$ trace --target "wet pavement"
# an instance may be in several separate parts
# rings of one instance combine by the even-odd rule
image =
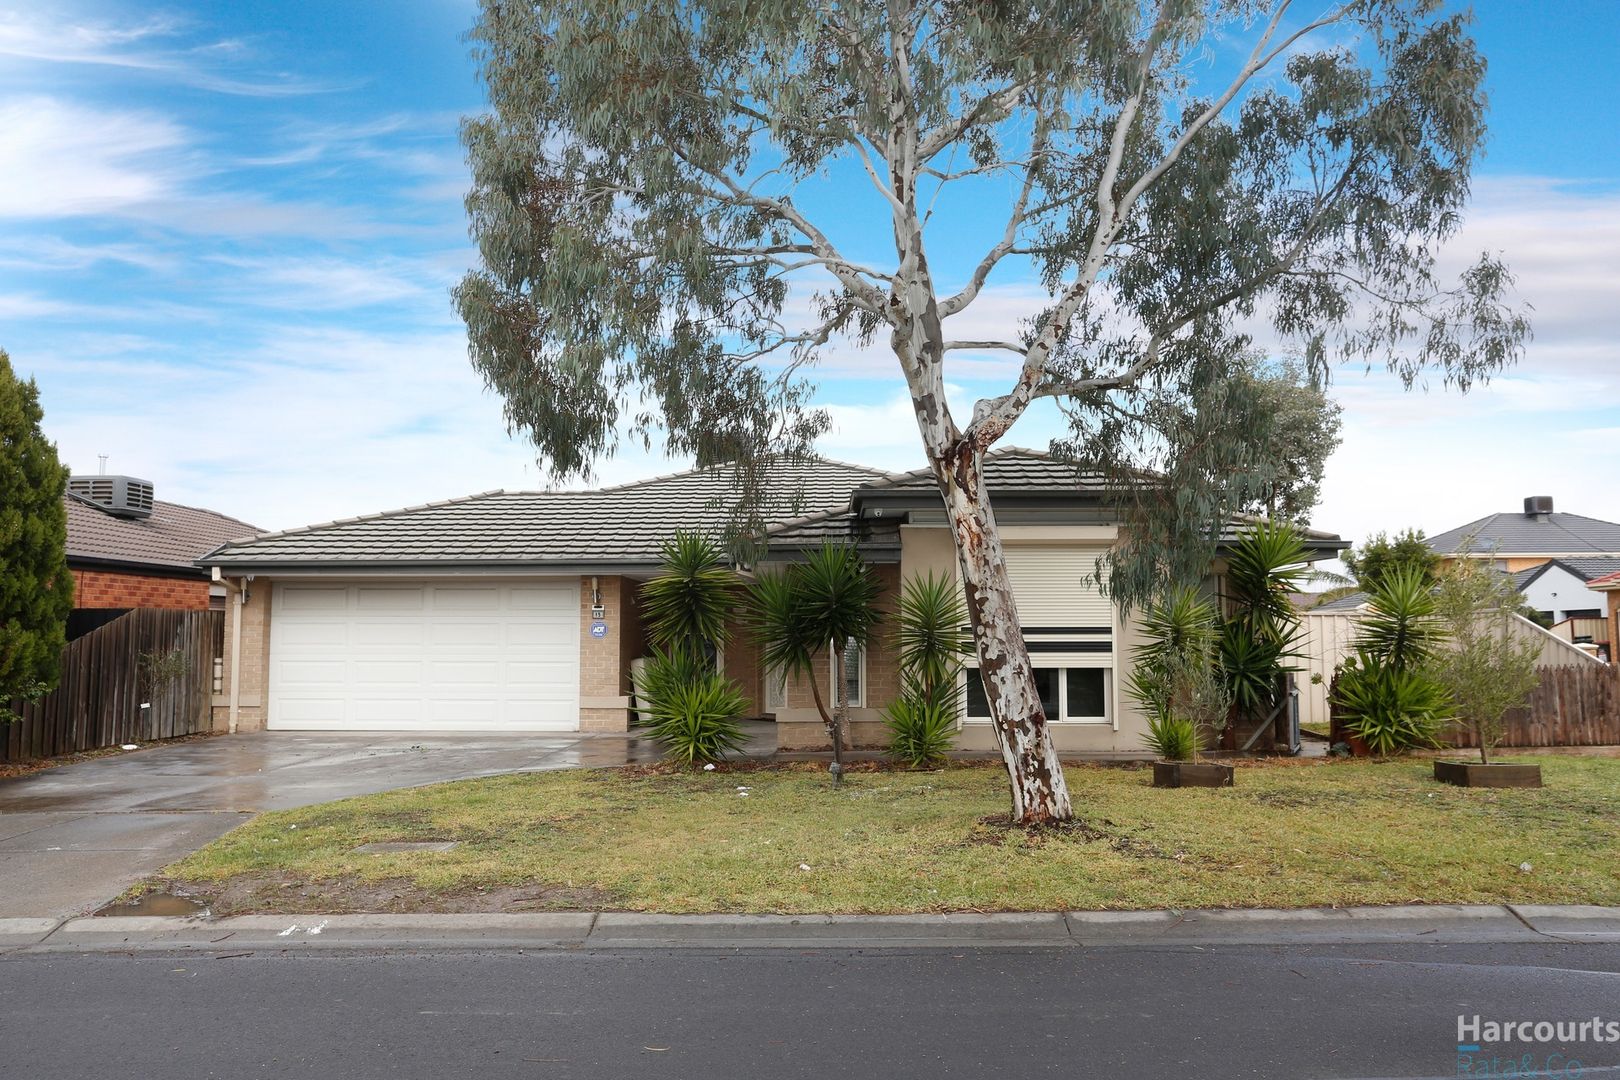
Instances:
[[[0,780],[0,917],[66,916],[95,910],[145,876],[204,845],[255,814],[399,788],[506,773],[620,765],[658,760],[658,747],[636,734],[435,734],[259,732],[160,746]],[[766,722],[747,724],[751,752],[768,752],[774,748],[774,727]]]

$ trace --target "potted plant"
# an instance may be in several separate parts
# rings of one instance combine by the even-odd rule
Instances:
[[[1441,577],[1436,593],[1437,616],[1447,629],[1448,647],[1437,650],[1430,663],[1435,679],[1449,691],[1459,723],[1472,734],[1481,758],[1478,762],[1435,760],[1434,777],[1440,781],[1470,787],[1542,787],[1540,766],[1533,763],[1491,761],[1491,754],[1503,739],[1505,713],[1524,704],[1540,680],[1536,667],[1541,645],[1533,639],[1515,636],[1513,615],[1523,604],[1510,576],[1497,574],[1482,561],[1460,560]]]
[[[1233,786],[1236,772],[1231,765],[1197,760],[1203,741],[1216,737],[1226,722],[1232,699],[1216,660],[1217,627],[1213,606],[1193,590],[1184,588],[1171,594],[1164,602],[1149,606],[1144,615],[1144,628],[1151,642],[1140,651],[1127,681],[1127,690],[1149,716],[1147,743],[1161,758],[1153,763],[1153,786],[1165,788]]]

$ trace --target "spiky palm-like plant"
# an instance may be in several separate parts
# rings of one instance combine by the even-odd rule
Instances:
[[[733,590],[739,580],[727,563],[724,549],[714,540],[692,532],[679,531],[661,547],[661,574],[642,585],[640,594],[646,612],[649,637],[654,645],[665,650],[682,649],[702,652],[725,643],[729,635],[727,617],[735,603]]]
[[[843,729],[847,721],[844,657],[850,645],[865,646],[880,618],[875,605],[882,586],[853,545],[828,543],[810,552],[803,563],[791,563],[780,570],[761,572],[749,588],[747,620],[761,650],[761,664],[767,672],[807,677],[815,704],[828,730],[834,753],[833,774],[841,782]],[[837,694],[830,711],[813,674],[814,661],[824,652],[828,654]]]

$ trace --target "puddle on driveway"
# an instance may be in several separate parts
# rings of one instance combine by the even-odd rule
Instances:
[[[110,904],[95,912],[96,916],[206,916],[209,908],[203,903],[189,897],[162,892],[150,892],[130,902]]]

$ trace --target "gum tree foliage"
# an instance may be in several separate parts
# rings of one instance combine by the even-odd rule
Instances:
[[[60,655],[65,643],[66,621],[72,605],[73,583],[66,561],[66,519],[63,499],[69,471],[60,464],[55,447],[43,436],[40,426],[43,415],[35,382],[17,379],[5,350],[0,350],[0,724],[16,718],[9,708],[15,699],[31,700],[55,687],[59,677]]]
[[[1442,559],[1428,544],[1422,530],[1408,528],[1391,536],[1383,531],[1370,536],[1365,543],[1345,553],[1343,560],[1359,585],[1367,589],[1376,588],[1382,581],[1404,569],[1410,569],[1429,581],[1434,580]]]
[[[793,0],[486,0],[472,34],[493,109],[463,126],[474,183],[467,204],[482,263],[455,291],[475,366],[504,398],[508,424],[532,437],[557,478],[583,475],[622,440],[662,440],[671,453],[742,464],[739,499],[756,502],[770,453],[805,454],[828,422],[813,405],[810,371],[828,344],[865,345],[873,368],[903,376],[954,534],[985,689],[1012,784],[1014,817],[1032,824],[1070,817],[1071,808],[1020,630],[982,470],[983,458],[1036,402],[1053,400],[1073,429],[1057,446],[1081,467],[1124,481],[1132,525],[1108,575],[1118,601],[1132,605],[1206,570],[1216,523],[1232,510],[1265,499],[1283,471],[1278,447],[1249,433],[1265,406],[1245,368],[1255,327],[1297,352],[1312,380],[1345,361],[1466,388],[1517,359],[1528,325],[1502,304],[1510,274],[1488,254],[1453,283],[1437,274],[1437,248],[1458,228],[1483,130],[1482,62],[1462,16],[1426,0],[1365,0],[1298,10],[1287,0],[904,0],[804,3]],[[987,335],[954,332],[997,277],[1038,282],[1048,299],[1038,316]],[[969,354],[1009,358],[1006,388],[959,413],[946,402],[947,371]],[[984,237],[963,271],[937,275],[928,241]]]

